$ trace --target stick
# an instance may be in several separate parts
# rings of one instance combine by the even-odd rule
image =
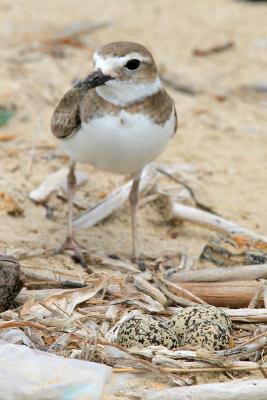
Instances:
[[[172,373],[187,373],[192,374],[190,373],[216,372],[237,371],[246,371],[259,370],[263,369],[266,370],[267,366],[261,366],[255,363],[255,365],[247,366],[240,366],[218,367],[214,367],[192,368],[185,368],[165,367],[163,366],[164,371]],[[145,372],[141,370],[136,368],[115,368],[114,367],[113,372],[118,373],[138,373],[143,372],[141,373]],[[170,360],[169,358],[168,361]]]
[[[199,49],[197,48],[193,50],[193,55],[196,56],[205,56],[212,55],[210,54],[221,52],[230,49],[234,47],[234,43],[231,41],[225,41],[227,42],[217,45],[215,45],[209,48],[205,49]]]
[[[267,279],[267,264],[261,264],[259,265],[242,266],[234,267],[229,267],[227,268],[223,267],[206,269],[202,269],[190,271],[182,271],[175,273],[169,277],[170,281],[175,282],[219,282],[248,280],[261,279]]]
[[[119,208],[125,204],[128,199],[130,190],[132,185],[132,180],[115,190],[108,196],[103,200],[92,207],[88,209],[74,220],[74,225],[79,228],[83,228],[90,227],[95,225],[101,221],[106,218]],[[156,180],[156,176],[154,172],[151,167],[147,167],[144,171],[141,178],[139,191],[142,192],[149,187],[152,187]]]
[[[146,280],[141,277],[141,274],[134,276],[134,286],[140,291],[148,295],[159,302],[163,305],[166,305],[168,301],[165,295],[157,288]]]
[[[35,281],[25,282],[24,285],[27,288],[35,287],[50,286],[62,288],[80,288],[85,287],[85,284],[74,282],[69,281],[63,282],[57,281],[53,282],[51,281],[47,281],[43,280],[45,281]]]
[[[159,278],[154,277],[154,280],[158,287],[165,296],[175,303],[182,306],[190,306],[195,305],[195,303],[191,301],[175,295],[175,294],[168,290],[166,286],[159,280]]]
[[[206,304],[207,303],[200,298],[187,289],[186,290],[186,286],[184,283],[183,287],[180,285],[172,283],[167,280],[163,278],[159,278],[165,285],[169,286],[174,289],[181,295],[181,294],[187,298],[188,298],[198,303],[202,304]]]
[[[203,226],[211,229],[217,231],[225,233],[232,235],[237,234],[242,234],[242,235],[263,241],[267,244],[267,238],[250,230],[246,228],[241,227],[237,224],[233,222],[220,217],[211,213],[188,206],[183,205],[175,202],[171,200],[170,209],[171,207],[171,215],[176,218]]]
[[[205,205],[198,201],[193,189],[185,182],[182,179],[178,178],[169,172],[163,167],[160,167],[160,166],[156,168],[156,171],[164,175],[172,180],[178,184],[182,185],[189,193],[195,204],[195,206],[205,211],[207,211],[211,213],[214,213],[212,209],[208,206]]]
[[[49,331],[49,329],[45,326],[41,324],[30,321],[9,321],[5,322],[0,322],[0,329],[12,328],[29,327],[35,328],[37,329]]]
[[[235,321],[252,322],[267,322],[267,310],[266,308],[262,309],[251,309],[247,308],[235,309],[229,309],[228,308],[224,309],[224,311],[227,315],[231,317],[231,319]]]
[[[155,356],[165,356],[172,359],[181,359],[207,362],[211,364],[215,364],[217,366],[223,367],[227,366],[233,362],[233,360],[243,358],[243,357],[247,358],[249,354],[251,354],[263,349],[267,343],[267,332],[263,332],[243,345],[230,349],[214,351],[209,351],[204,349],[200,349],[196,351],[186,350],[169,350],[162,346],[149,346],[145,348],[141,348],[135,347],[128,349],[129,353],[147,358],[153,360]]]
[[[170,289],[175,295],[183,297],[192,301],[192,297],[187,294],[189,290],[192,294],[210,304],[220,307],[228,307],[235,308],[248,307],[252,299],[261,287],[261,283],[255,280],[251,281],[218,282],[193,282],[187,283],[183,282],[178,285],[170,284],[175,286],[169,286]],[[258,298],[257,296],[257,302],[262,308],[264,305],[263,294],[262,292]]]

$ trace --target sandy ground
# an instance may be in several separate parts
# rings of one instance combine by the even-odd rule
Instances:
[[[266,182],[267,154],[266,115],[267,95],[245,95],[239,90],[240,86],[266,81],[266,57],[267,45],[266,26],[267,8],[265,4],[254,4],[231,0],[210,0],[189,2],[185,0],[112,0],[42,1],[24,0],[13,2],[2,0],[0,4],[0,35],[1,39],[0,56],[0,73],[1,79],[0,106],[16,105],[17,113],[9,124],[0,129],[0,190],[15,197],[24,211],[22,216],[14,217],[1,210],[0,249],[9,254],[29,253],[46,248],[55,248],[64,240],[67,206],[60,200],[54,199],[55,212],[52,220],[47,219],[44,207],[33,204],[28,198],[28,194],[50,173],[67,164],[67,160],[58,149],[49,127],[51,115],[58,100],[70,87],[73,80],[83,76],[92,70],[92,49],[61,46],[59,56],[37,50],[41,40],[52,38],[68,25],[74,22],[88,20],[96,21],[109,20],[114,22],[108,26],[83,36],[85,42],[98,47],[110,41],[129,40],[140,42],[149,47],[160,65],[180,75],[182,79],[203,90],[202,94],[191,96],[167,88],[175,100],[179,116],[180,126],[177,134],[160,158],[163,162],[189,164],[195,172],[191,183],[199,199],[225,217],[262,234],[267,232]],[[158,257],[165,253],[184,251],[193,256],[197,256],[211,235],[209,231],[186,224],[174,228],[166,221],[157,204],[152,202],[142,207],[139,213],[140,240],[141,254],[148,256]],[[84,246],[93,251],[130,253],[130,237],[128,208],[124,208],[96,227],[79,231],[76,236]],[[122,182],[124,178],[93,170],[90,166],[80,166],[88,174],[89,180],[77,194],[78,201],[85,206],[93,204]],[[204,57],[195,57],[192,52],[196,48],[204,49],[232,40],[234,47],[226,51]],[[78,269],[68,256],[59,256],[46,259],[35,259],[35,263],[64,263]],[[28,176],[31,148],[33,141],[37,145],[32,165]],[[218,101],[213,92],[226,94],[225,101]],[[1,140],[1,136],[10,136],[10,140]]]
[[[263,97],[241,96],[234,93],[239,86],[264,81],[266,77],[266,21],[267,9],[264,4],[252,5],[241,1],[225,0],[210,0],[189,4],[186,0],[172,1],[75,1],[49,1],[44,2],[27,0],[12,3],[2,0],[0,17],[1,53],[2,62],[0,66],[1,78],[0,105],[16,104],[18,110],[14,119],[0,133],[16,135],[13,140],[1,143],[1,168],[0,183],[10,190],[17,190],[25,216],[18,218],[1,214],[0,246],[8,252],[15,248],[37,248],[45,245],[49,247],[57,246],[63,239],[66,207],[55,212],[55,217],[53,221],[46,220],[44,209],[33,204],[27,199],[28,192],[41,182],[46,175],[62,166],[66,161],[58,149],[49,128],[51,114],[58,99],[67,90],[74,79],[83,76],[91,70],[91,49],[63,47],[64,54],[60,59],[31,49],[39,40],[53,37],[69,23],[87,20],[112,20],[114,24],[84,36],[87,41],[99,47],[109,41],[124,40],[138,41],[149,47],[159,64],[178,74],[185,80],[205,90],[206,94],[190,96],[168,89],[176,103],[180,124],[178,133],[161,157],[162,161],[170,163],[189,163],[195,168],[197,178],[194,188],[199,198],[222,215],[259,232],[266,233],[267,227],[266,189],[267,139],[265,126],[267,99]],[[149,204],[140,211],[139,218],[142,253],[160,255],[162,251],[185,249],[189,252],[197,248],[199,241],[206,240],[207,232],[186,224],[177,230],[177,237],[173,240],[167,232],[170,227],[159,214],[155,205]],[[108,251],[130,250],[128,212],[126,208],[99,226],[78,232],[79,240],[90,249]],[[76,195],[90,205],[120,183],[122,178],[94,170],[88,166],[81,166],[89,174],[89,183]],[[205,48],[228,41],[234,41],[234,47],[224,52],[206,57],[194,57],[191,52],[195,48]],[[37,149],[29,178],[25,178],[32,140],[38,135]],[[225,101],[217,101],[210,91],[230,92]]]

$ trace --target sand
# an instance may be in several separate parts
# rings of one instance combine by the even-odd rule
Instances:
[[[0,129],[0,191],[14,198],[23,212],[10,216],[5,205],[0,206],[0,252],[17,256],[23,261],[22,256],[57,248],[64,240],[67,211],[67,203],[54,196],[49,203],[55,208],[53,220],[47,219],[45,208],[30,201],[27,195],[49,174],[68,164],[68,160],[58,148],[49,126],[53,110],[61,96],[69,89],[73,81],[91,72],[93,47],[98,47],[110,41],[129,40],[140,42],[151,50],[159,66],[179,75],[182,79],[203,92],[193,97],[167,88],[176,103],[179,119],[179,130],[159,159],[160,162],[186,164],[192,170],[190,183],[200,201],[208,205],[221,215],[261,234],[267,234],[266,180],[267,158],[267,138],[266,123],[267,95],[245,94],[239,87],[266,81],[266,55],[267,47],[266,24],[267,8],[264,3],[255,4],[231,0],[207,0],[203,1],[171,0],[77,1],[27,0],[13,2],[2,0],[0,6],[0,82],[0,106],[16,106],[16,115],[8,124]],[[188,223],[174,226],[167,220],[158,203],[146,202],[140,209],[138,216],[141,255],[156,258],[166,254],[178,255],[182,252],[195,259],[212,236],[211,232]],[[77,238],[84,247],[92,252],[115,253],[128,257],[131,249],[129,214],[128,208],[124,207],[102,223],[94,227],[77,231]],[[76,194],[77,201],[83,208],[94,204],[123,182],[124,178],[96,170],[81,164],[80,168],[88,174],[88,181]],[[88,47],[60,46],[55,54],[39,50],[41,41],[53,38],[72,22],[89,21],[111,21],[109,25],[82,36]],[[80,267],[67,255],[33,257],[27,260],[28,264],[45,266],[64,265],[79,272]],[[193,56],[193,49],[206,49],[230,41],[235,45],[222,52],[203,57]],[[223,102],[213,93],[225,95]],[[33,143],[37,147],[32,154]]]
[[[44,207],[36,205],[28,199],[28,194],[50,173],[67,164],[67,160],[60,151],[49,127],[51,115],[58,101],[75,80],[92,70],[92,48],[62,46],[57,57],[49,53],[37,51],[41,40],[52,38],[70,23],[87,20],[113,22],[107,26],[81,37],[89,44],[98,47],[110,41],[129,40],[140,42],[149,47],[159,65],[179,76],[204,92],[193,97],[167,88],[175,101],[179,117],[179,130],[160,158],[161,162],[189,164],[194,172],[191,184],[200,200],[225,217],[265,235],[267,230],[266,184],[267,150],[266,119],[267,95],[246,95],[239,90],[240,86],[266,81],[266,53],[267,49],[266,22],[267,9],[265,3],[255,4],[231,0],[207,0],[203,2],[189,2],[185,0],[121,1],[36,1],[30,0],[11,2],[4,0],[0,3],[1,69],[0,106],[16,105],[17,112],[9,124],[0,129],[0,137],[11,135],[12,140],[0,141],[0,190],[15,197],[25,212],[20,216],[12,216],[1,210],[0,248],[4,253],[17,255],[59,246],[64,239],[67,210],[66,203],[54,198],[55,211],[53,220],[47,219]],[[149,202],[139,210],[140,251],[145,256],[158,257],[167,252],[178,254],[182,251],[196,258],[211,234],[208,230],[185,224],[173,227],[166,219],[157,203]],[[124,207],[98,226],[78,231],[77,238],[88,250],[129,255],[131,246],[128,208]],[[121,177],[95,170],[91,166],[81,165],[80,168],[88,173],[88,182],[77,193],[77,199],[83,206],[92,205],[125,180]],[[194,48],[205,49],[231,40],[235,44],[231,49],[204,57],[193,56]],[[58,256],[45,260],[50,263],[57,261],[79,269],[68,256]],[[37,145],[30,168],[31,150],[33,141]],[[219,101],[213,92],[226,94],[226,99]]]

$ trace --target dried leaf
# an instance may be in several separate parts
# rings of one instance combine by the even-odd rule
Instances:
[[[14,197],[5,192],[1,191],[0,194],[0,212],[3,212],[13,216],[21,216],[24,212],[23,208],[22,207]]]

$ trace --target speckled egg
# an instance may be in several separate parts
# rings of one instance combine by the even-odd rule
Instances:
[[[156,317],[144,314],[140,314],[124,321],[121,325],[118,331],[117,339],[117,343],[127,348],[132,347],[146,347],[152,345],[162,345],[169,349],[172,349],[178,347],[180,343],[180,339],[173,333],[163,321]]]
[[[184,333],[181,345],[184,346],[188,346],[197,349],[204,348],[210,350],[221,350],[229,348],[230,340],[230,333],[228,328],[224,325],[213,322],[203,321],[190,326]]]
[[[198,305],[187,307],[183,309],[175,315],[171,317],[167,324],[170,329],[178,336],[182,336],[187,329],[193,325],[199,322],[211,322],[213,321],[227,328],[230,334],[232,331],[232,323],[230,318],[223,311],[216,307],[211,305],[202,304],[198,304]]]

